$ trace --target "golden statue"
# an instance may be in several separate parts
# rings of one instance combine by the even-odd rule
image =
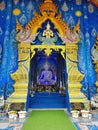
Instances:
[[[47,36],[45,37],[49,39],[52,35],[53,38],[53,32],[50,28],[50,26],[49,21],[46,27],[46,29],[45,31],[44,29],[43,36]]]

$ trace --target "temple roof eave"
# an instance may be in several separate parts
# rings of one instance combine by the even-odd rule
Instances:
[[[27,30],[29,27],[31,31],[31,34],[36,34],[38,29],[42,27],[42,23],[43,23],[47,20],[53,21],[52,22],[54,25],[55,29],[57,29],[60,35],[65,35],[66,33],[65,32],[68,27],[68,25],[61,19],[57,17],[47,16],[42,16],[40,15],[39,19],[36,17],[35,17],[26,25],[25,29]],[[35,23],[34,21],[35,19]]]

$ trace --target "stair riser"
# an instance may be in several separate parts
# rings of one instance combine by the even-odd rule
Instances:
[[[62,94],[56,93],[50,93],[50,95],[47,93],[35,93],[33,97],[31,97],[29,101],[30,105],[29,103],[29,108],[66,108],[66,100],[65,96],[60,95]]]

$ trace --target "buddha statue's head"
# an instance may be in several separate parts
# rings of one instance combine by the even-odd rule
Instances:
[[[45,62],[44,67],[45,70],[49,70],[50,65],[49,64],[48,62]]]

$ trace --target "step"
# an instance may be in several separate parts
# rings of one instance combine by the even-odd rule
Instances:
[[[26,93],[28,92],[28,89],[14,89],[14,92],[17,93],[23,93],[21,94]]]
[[[23,84],[25,83],[16,83],[15,85],[14,83],[14,88],[28,88],[28,83]]]
[[[55,92],[48,94],[50,93],[40,92],[42,93],[39,92],[37,93],[35,93],[34,96],[29,98],[29,108],[65,108],[66,106],[66,100],[65,96],[60,95],[62,94],[56,93]]]
[[[66,108],[66,105],[63,104],[63,105],[58,104],[60,105],[53,104],[55,105],[51,104],[45,105],[38,105],[34,104],[33,106],[33,103],[30,107],[29,105],[29,108],[33,109],[31,108],[39,109],[40,108],[44,109],[47,108],[45,109],[50,108]]]
[[[66,107],[66,102],[64,101],[62,102],[30,102],[29,106],[30,108],[33,107],[47,107],[47,108],[51,106],[52,108],[55,107],[53,108],[60,107]]]
[[[29,108],[49,108],[47,107],[51,108],[49,107],[54,108],[65,108],[66,107],[66,103],[65,102],[61,103],[37,103],[33,102],[35,103],[30,103],[29,106]]]
[[[21,92],[15,92],[9,97],[8,97],[7,101],[10,102],[26,102],[27,98],[27,92],[19,91]]]
[[[55,96],[53,97],[58,96],[62,96],[60,93],[56,92],[51,92],[50,94],[45,92],[37,92],[33,95],[36,96]]]

